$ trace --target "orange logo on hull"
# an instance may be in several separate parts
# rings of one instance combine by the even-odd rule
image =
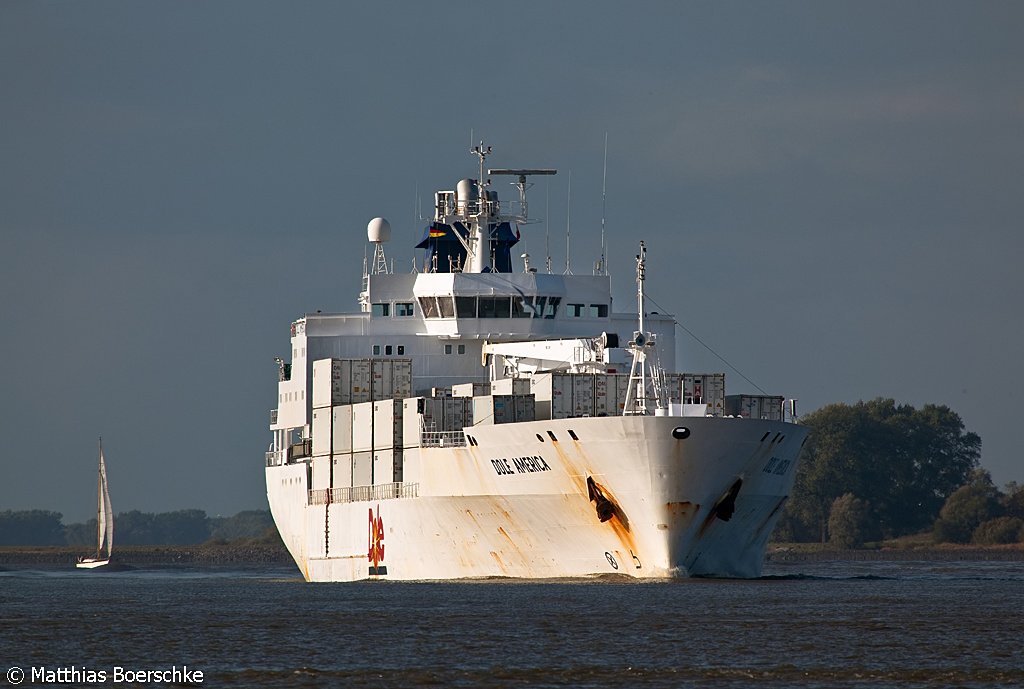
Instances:
[[[379,506],[378,504],[376,516],[373,508],[369,508],[369,534],[368,545],[369,575],[387,575],[387,570],[386,566],[382,564],[384,557],[384,531],[383,522],[379,512]]]

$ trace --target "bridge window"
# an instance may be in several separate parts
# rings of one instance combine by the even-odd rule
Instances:
[[[414,316],[414,304],[410,302],[395,302],[395,317],[409,317]]]
[[[466,353],[466,345],[464,344],[459,344],[457,347],[458,354],[463,355]]]
[[[466,297],[456,296],[455,300],[456,318],[477,318],[477,297]]]
[[[389,356],[393,354],[393,349],[392,345],[386,345],[385,348],[385,355]]]
[[[513,297],[511,300],[511,316],[514,318],[532,318],[534,313],[534,297]]]
[[[397,355],[401,356],[405,354],[405,347],[402,345],[398,345],[397,348]]]
[[[561,298],[559,297],[547,297],[547,303],[544,309],[544,319],[555,319],[557,311]]]
[[[372,354],[375,356],[379,356],[380,354],[381,349],[380,345],[373,345],[372,348]]]
[[[511,311],[511,297],[485,297],[481,296],[478,300],[478,313],[480,318],[509,318]]]
[[[567,304],[567,316],[571,318],[578,318],[583,317],[585,310],[585,305],[583,304],[569,303],[571,304]]]
[[[455,314],[453,301],[452,297],[437,297],[437,301],[438,303],[440,316],[443,318],[454,318]]]
[[[590,317],[597,318],[606,318],[608,315],[608,306],[605,304],[590,304]]]
[[[438,318],[439,312],[436,301],[434,297],[419,297],[418,300],[419,301],[421,310],[425,318]]]
[[[372,303],[372,317],[390,317],[390,303]]]

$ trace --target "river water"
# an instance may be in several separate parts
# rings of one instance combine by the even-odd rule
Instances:
[[[44,686],[44,680],[68,686],[115,686],[115,679],[136,681],[133,686],[347,687],[1024,687],[1024,562],[929,562],[768,563],[764,579],[742,581],[708,580],[637,582],[615,578],[537,583],[505,580],[409,583],[305,584],[293,568],[235,569],[154,569],[105,574],[57,570],[0,571],[0,672],[25,671],[21,686]]]

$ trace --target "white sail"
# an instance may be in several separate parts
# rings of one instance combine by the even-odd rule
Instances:
[[[98,531],[98,551],[102,551],[105,542],[107,557],[111,556],[114,524],[113,514],[107,480],[105,462],[101,444],[100,446],[99,461]]]
[[[97,516],[97,547],[95,557],[80,557],[76,565],[78,569],[94,569],[105,568],[109,566],[112,549],[113,531],[113,515],[107,480],[106,469],[102,445],[102,438],[99,442],[98,473]],[[104,546],[107,552],[104,557]]]

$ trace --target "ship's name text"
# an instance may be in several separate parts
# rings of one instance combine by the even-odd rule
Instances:
[[[532,473],[546,471],[550,471],[551,468],[541,455],[521,457],[514,457],[510,460],[505,458],[490,459],[492,466],[498,475],[513,475],[517,473]]]

